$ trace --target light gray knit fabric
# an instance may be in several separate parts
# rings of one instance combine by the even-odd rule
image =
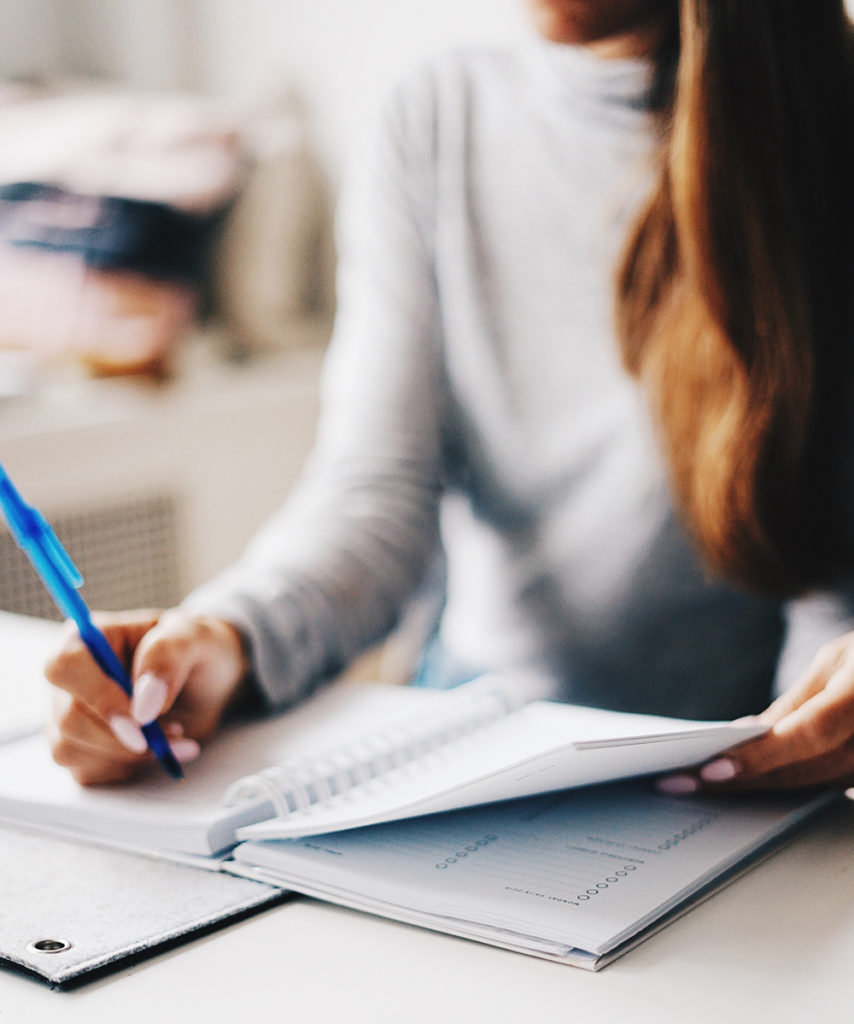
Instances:
[[[642,61],[602,61],[582,49],[537,42],[511,52],[467,52],[436,61],[409,78],[394,94],[342,208],[340,311],[324,382],[324,410],[318,446],[294,500],[266,527],[237,566],[187,600],[188,606],[232,619],[249,637],[259,685],[275,705],[295,699],[390,629],[422,577],[442,533],[447,559],[447,599],[439,637],[450,662],[471,671],[525,666],[549,673],[566,699],[632,710],[715,718],[760,710],[770,697],[785,629],[785,608],[708,578],[675,516],[642,393],[621,368],[612,328],[613,272],[628,225],[652,180],[653,124],[643,105],[651,70]],[[824,633],[837,631],[850,613],[838,604],[801,606],[798,657]]]

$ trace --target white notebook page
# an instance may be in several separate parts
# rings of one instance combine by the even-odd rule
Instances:
[[[511,933],[522,946],[563,945],[603,954],[666,910],[674,907],[750,851],[814,807],[816,799],[797,796],[750,798],[670,797],[654,792],[647,781],[603,786],[305,839],[245,843],[234,852],[237,861],[264,867],[298,890],[351,898],[362,906],[391,913],[400,907],[440,926],[445,923]]]
[[[651,772],[658,772],[698,762],[762,731],[762,726],[720,723],[696,723],[652,716],[624,714],[538,700],[414,762],[354,790],[279,819],[262,822],[239,831],[240,838],[259,839],[313,834],[360,826],[394,818],[439,811]]]

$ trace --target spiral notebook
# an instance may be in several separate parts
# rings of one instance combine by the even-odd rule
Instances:
[[[0,744],[0,820],[213,866],[240,840],[324,833],[672,769],[702,761],[759,733],[757,725],[689,721],[611,712],[541,700],[524,700],[525,687],[519,679],[482,678],[451,691],[364,684],[338,684],[285,716],[233,726],[208,745],[200,760],[188,766],[186,782],[177,785],[153,767],[147,779],[128,787],[83,789],[51,761],[41,736]]]

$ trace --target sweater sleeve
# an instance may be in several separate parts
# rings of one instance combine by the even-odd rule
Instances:
[[[797,682],[809,668],[812,661],[821,646],[854,629],[854,578],[845,578],[832,589],[816,592],[788,602],[784,610],[785,635],[778,663],[773,695],[778,696]]]
[[[193,612],[215,615],[233,623],[246,638],[256,682],[271,705],[281,707],[304,696],[316,683],[341,668],[394,627],[407,597],[416,589],[438,543],[438,504],[441,487],[441,435],[446,389],[440,358],[439,325],[431,240],[431,116],[427,91],[399,89],[386,106],[377,136],[341,204],[338,227],[338,316],[323,375],[318,439],[294,494],[261,530],[234,566],[189,596],[183,604]]]

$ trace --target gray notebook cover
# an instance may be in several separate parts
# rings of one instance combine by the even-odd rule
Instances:
[[[278,888],[216,872],[93,846],[4,826],[0,828],[0,964],[39,977],[55,987],[67,987],[96,976],[284,899],[287,895]]]

